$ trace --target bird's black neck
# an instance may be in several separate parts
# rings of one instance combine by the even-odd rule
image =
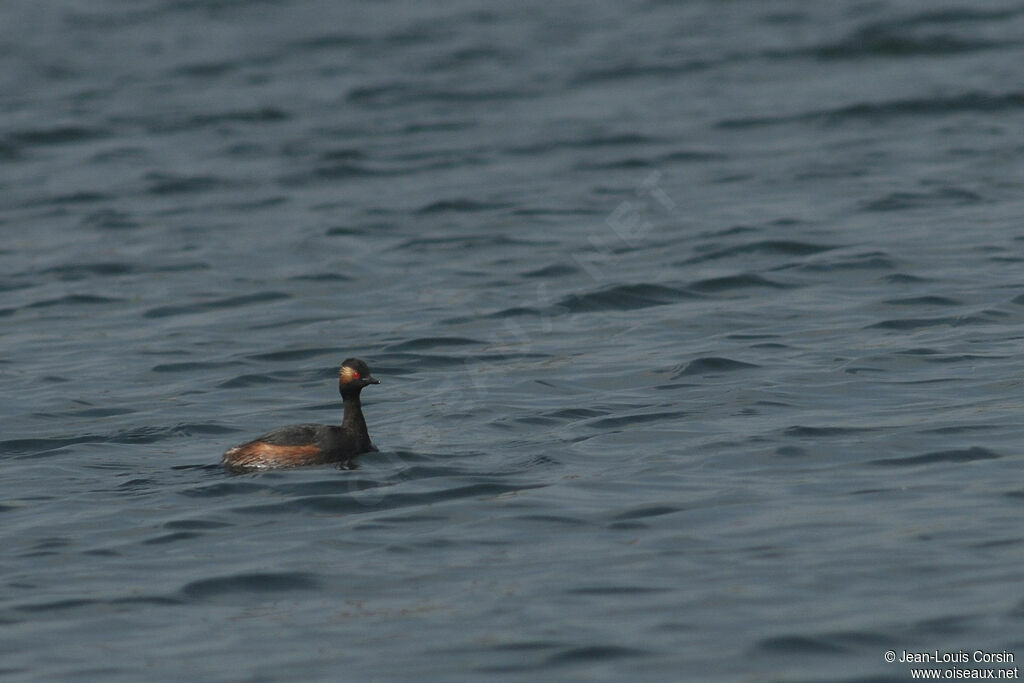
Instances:
[[[343,414],[342,429],[356,437],[359,441],[360,445],[369,446],[370,440],[365,420],[362,412],[359,391],[353,392],[346,392],[342,394],[343,400]]]

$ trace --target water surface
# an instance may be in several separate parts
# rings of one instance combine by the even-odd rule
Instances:
[[[884,651],[1008,650],[1021,655],[1024,484],[1020,480],[1024,303],[1022,11],[1014,2],[771,2],[408,3],[149,0],[130,4],[70,0],[52,8],[16,1],[0,9],[0,311],[2,432],[0,670],[9,681],[210,680],[909,680],[908,667],[883,661]],[[348,355],[365,358],[383,383],[364,392],[364,411],[380,453],[337,466],[230,477],[216,465],[223,449],[284,423],[340,420],[336,368]]]

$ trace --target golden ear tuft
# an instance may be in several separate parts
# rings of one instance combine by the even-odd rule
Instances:
[[[360,377],[359,373],[347,366],[342,366],[340,373],[340,383],[344,385],[355,379],[359,379]]]

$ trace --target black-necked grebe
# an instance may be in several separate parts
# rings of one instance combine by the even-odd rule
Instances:
[[[291,467],[346,461],[360,454],[378,450],[371,442],[361,408],[360,393],[365,386],[381,383],[371,373],[365,362],[359,359],[351,358],[343,362],[339,375],[339,390],[343,399],[343,418],[341,426],[317,424],[300,424],[281,427],[226,451],[221,459],[224,466],[236,469],[259,469]]]

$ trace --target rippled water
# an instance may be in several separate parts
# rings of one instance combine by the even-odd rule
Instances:
[[[0,8],[0,404],[2,411],[0,670],[6,680],[689,680],[826,681],[909,680],[908,666],[884,662],[885,650],[1009,650],[1024,658],[1022,426],[1024,110],[1024,10],[1012,2],[764,2],[414,3],[147,0],[130,4],[71,0],[53,5],[14,1]],[[280,424],[341,419],[334,378],[341,359],[363,356],[384,383],[364,391],[364,408],[378,452],[349,470],[330,466],[232,477],[216,466],[223,449]]]

